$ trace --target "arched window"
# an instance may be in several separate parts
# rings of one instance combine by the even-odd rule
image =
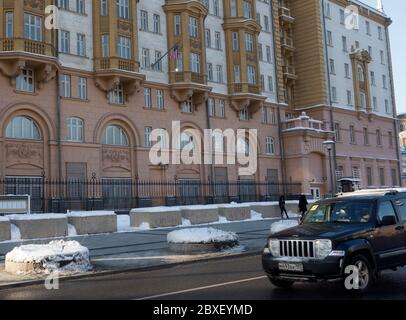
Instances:
[[[66,119],[67,131],[67,139],[68,141],[77,142],[83,142],[83,136],[84,138],[83,130],[84,126],[83,125],[83,120],[80,119],[75,117],[71,117]]]
[[[127,136],[124,130],[120,127],[116,125],[109,125],[104,131],[102,138],[102,144],[108,145],[125,146],[129,146],[129,141]]]
[[[34,120],[28,117],[22,116],[18,116],[13,118],[6,128],[6,138],[20,139],[41,140],[41,134],[38,126]]]
[[[178,149],[182,150],[184,149],[189,151],[194,149],[194,139],[192,135],[190,133],[186,132],[182,132],[180,138],[180,144],[178,145]]]
[[[214,131],[213,136],[212,134],[213,144],[213,151],[217,153],[221,153],[224,152],[224,136],[222,133]]]
[[[270,155],[274,155],[275,153],[275,146],[273,137],[266,137],[266,154]]]
[[[364,77],[364,71],[362,66],[360,65],[359,64],[357,69],[358,75],[358,80],[362,82],[366,81],[365,80]]]

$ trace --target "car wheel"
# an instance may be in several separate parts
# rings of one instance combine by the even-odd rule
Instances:
[[[355,266],[358,272],[358,284],[359,285],[355,286],[355,278],[348,284],[346,279],[344,284],[346,289],[358,293],[362,294],[368,291],[373,284],[375,277],[375,271],[370,262],[364,255],[355,255],[350,261],[349,265]],[[347,276],[354,276],[354,272],[352,272]]]
[[[270,282],[275,286],[281,288],[287,289],[292,287],[294,283],[294,281],[282,280],[269,277]]]

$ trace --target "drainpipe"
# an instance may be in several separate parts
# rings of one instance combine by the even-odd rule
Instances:
[[[329,68],[328,69],[329,63],[329,59],[327,42],[324,40],[327,39],[327,35],[325,10],[324,11],[325,5],[325,0],[322,0],[322,9],[321,7],[323,22],[324,45],[325,55],[325,61],[327,74],[328,94],[329,107],[330,121],[330,131],[334,132],[334,122],[333,105],[332,107],[333,103],[331,96],[331,82]],[[337,159],[336,144],[334,144],[333,147],[334,171],[335,172],[336,172],[337,164]],[[334,174],[331,178],[332,178],[333,186],[334,187],[332,191],[334,196],[335,193],[336,195],[336,187],[337,189],[336,178]]]
[[[394,135],[396,147],[397,156],[398,172],[399,185],[402,186],[401,173],[401,164],[400,159],[401,159],[399,143],[399,134],[397,118],[397,112],[395,92],[393,77],[393,73],[392,58],[391,52],[390,37],[388,27],[386,24],[385,29],[386,39],[386,43],[388,55],[388,61],[390,78],[391,88],[391,94],[393,109],[393,114],[394,122],[393,120],[394,130]]]
[[[55,92],[56,96],[56,110],[57,120],[56,118],[57,126],[57,143],[58,149],[57,153],[58,161],[58,175],[59,179],[62,179],[63,175],[62,174],[62,155],[61,134],[62,136],[61,129],[61,101],[59,88],[60,86],[60,76],[59,69],[57,69],[56,72],[56,82],[55,80],[56,86]],[[55,55],[58,65],[59,63],[59,29],[55,29]]]
[[[214,174],[213,155],[213,146],[211,145],[213,140],[211,136],[211,144],[210,142],[211,147],[210,154],[211,162],[209,165],[210,169],[210,179],[213,186],[214,186]],[[206,121],[206,125],[209,130],[211,130],[211,125],[210,116],[208,110],[208,106],[209,100],[207,100],[204,105],[205,105]],[[214,197],[214,189],[213,191],[213,199]],[[207,152],[205,149],[203,152]]]
[[[272,0],[270,2],[270,11],[271,21],[273,28],[272,36],[273,38],[273,53],[275,65],[274,75],[275,83],[276,97],[276,101],[278,105],[277,112],[278,129],[279,139],[280,143],[279,143],[281,170],[283,190],[283,194],[286,198],[287,194],[286,185],[287,182],[286,177],[287,177],[285,161],[285,154],[284,141],[282,135],[282,126],[280,110],[279,87],[279,82],[277,68],[277,58],[276,60],[277,53],[275,43],[276,43],[275,28],[274,9],[274,4]]]

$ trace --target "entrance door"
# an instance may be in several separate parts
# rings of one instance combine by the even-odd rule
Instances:
[[[314,200],[315,199],[317,200],[321,198],[320,188],[311,188],[311,194]]]
[[[228,177],[227,168],[215,168],[214,170],[215,174],[214,179],[214,203],[224,203],[228,202],[229,191],[228,188]]]
[[[87,167],[86,163],[66,163],[66,171],[67,181],[65,193],[66,195],[67,209],[72,210],[82,210],[86,208],[87,190],[86,185],[86,179]]]
[[[277,200],[282,193],[282,190],[279,190],[279,181],[278,170],[276,169],[268,169],[267,172],[267,195],[271,197],[272,200]]]

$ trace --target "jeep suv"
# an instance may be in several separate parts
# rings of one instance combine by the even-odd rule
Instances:
[[[358,275],[355,287],[361,293],[366,291],[371,286],[381,270],[388,269],[395,270],[399,267],[406,265],[406,189],[380,190],[360,191],[317,202],[311,205],[299,226],[285,230],[270,236],[264,249],[262,259],[263,267],[272,284],[279,287],[287,288],[292,286],[295,281],[343,280],[351,274]]]

